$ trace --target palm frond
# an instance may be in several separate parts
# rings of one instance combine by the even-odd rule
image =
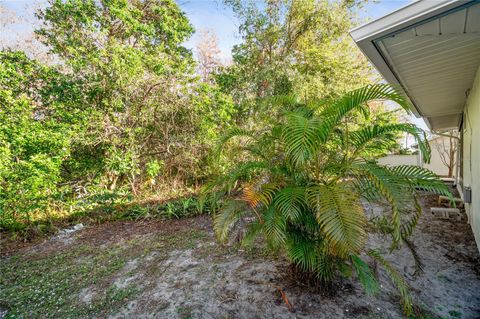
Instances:
[[[305,116],[304,114],[293,112],[288,115],[287,119],[282,131],[282,139],[284,143],[286,153],[295,165],[300,165],[306,162],[314,155],[318,148],[319,144],[319,134],[321,135],[319,131],[320,123],[319,119]]]
[[[425,161],[429,161],[431,153],[429,145],[426,139],[425,132],[421,129],[412,124],[402,123],[394,124],[380,125],[376,124],[371,126],[364,127],[356,131],[350,133],[350,142],[355,148],[355,154],[358,154],[362,150],[368,147],[373,141],[376,147],[378,147],[377,143],[381,143],[392,139],[392,133],[399,133],[401,132],[411,134],[415,139],[422,154]]]
[[[289,232],[286,244],[287,252],[290,258],[293,262],[297,266],[304,271],[313,271],[317,269],[318,262],[317,261],[317,249],[315,241],[310,238],[306,237],[304,233],[298,232]]]
[[[255,183],[251,184],[248,184],[243,187],[242,192],[240,199],[248,203],[250,207],[255,208],[260,204],[267,206],[272,202],[275,195],[275,193],[278,189],[280,185],[273,183],[269,183],[257,185]]]
[[[317,266],[315,270],[317,276],[321,281],[327,282],[331,281],[334,277],[338,268],[339,262],[343,259],[340,259],[335,256],[331,255],[328,251],[328,246],[323,245],[317,249],[318,253],[317,260]]]
[[[305,209],[302,209],[300,214],[298,217],[291,226],[307,234],[314,235],[318,235],[320,232],[320,225],[319,225],[315,215],[314,211],[311,210],[310,207],[305,207]],[[308,202],[303,205],[308,206]]]
[[[420,255],[418,253],[415,246],[414,242],[406,238],[403,238],[403,241],[406,245],[412,255],[413,258],[415,263],[415,269],[416,269],[415,273],[419,272],[422,273],[424,268],[424,265]]]
[[[275,210],[274,206],[270,206],[263,214],[263,232],[268,244],[272,247],[278,247],[286,242],[286,221],[283,217],[279,212]]]
[[[344,114],[349,111],[370,101],[387,100],[395,102],[405,110],[409,113],[411,113],[407,100],[401,93],[392,86],[388,84],[375,84],[371,85],[368,85],[358,89],[352,91],[346,94],[341,98],[336,101],[335,105],[340,109],[339,111]]]
[[[258,137],[258,133],[256,132],[236,127],[235,127],[228,130],[222,135],[217,144],[217,153],[221,151],[222,147],[230,140],[236,137],[243,137],[254,140]]]
[[[320,129],[323,139],[324,142],[334,127],[338,125],[343,118],[352,110],[359,110],[367,115],[368,111],[365,106],[367,102],[378,100],[390,100],[395,102],[408,112],[410,112],[408,103],[405,97],[402,95],[390,85],[382,84],[378,84],[374,85],[369,85],[359,89],[352,91],[335,101],[323,110],[321,115],[324,120]]]
[[[423,190],[432,192],[450,197],[451,201],[453,201],[453,198],[447,186],[436,174],[431,171],[427,169],[416,166],[410,165],[400,165],[402,166],[397,166],[390,169],[393,173],[397,175],[402,177],[407,182],[414,186],[415,188]]]
[[[379,286],[374,274],[370,268],[360,257],[356,255],[352,255],[350,258],[353,267],[357,274],[359,280],[362,285],[367,293],[368,294],[374,294],[378,292]]]
[[[363,209],[360,203],[357,195],[352,189],[341,184],[323,185],[312,186],[307,189],[307,199],[309,203],[315,210],[317,220],[323,233],[326,237],[338,251],[342,255],[352,252],[359,252],[362,248],[366,238],[365,228],[366,220]]]
[[[361,196],[363,198],[369,202],[377,202],[381,200],[382,196],[378,189],[375,186],[375,185],[370,179],[362,177],[363,176],[358,176],[353,182],[353,183],[358,190],[358,192]]]
[[[212,183],[225,189],[229,193],[233,188],[236,182],[240,180],[248,180],[254,173],[258,174],[268,168],[268,163],[261,161],[249,161],[240,163],[235,167],[227,173],[221,176]]]
[[[297,187],[287,187],[279,191],[276,195],[274,199],[274,204],[277,210],[283,215],[285,219],[293,221],[298,220],[302,212],[305,207],[305,194],[306,190],[305,187]]]
[[[401,231],[400,233],[402,242],[406,244],[406,246],[410,251],[415,262],[415,266],[417,271],[423,271],[423,264],[420,257],[416,251],[414,243],[410,239],[411,234],[412,236],[413,231],[417,224],[422,212],[422,209],[418,201],[418,198],[415,197],[415,210],[412,212],[410,217],[405,220],[402,220]],[[379,232],[384,235],[392,235],[393,231],[393,227],[384,216],[378,216],[370,219],[370,226],[375,230]],[[395,247],[391,247],[392,250]]]
[[[250,247],[255,239],[255,238],[261,234],[263,227],[263,225],[261,221],[257,219],[256,219],[250,223],[247,227],[247,231],[242,239],[241,244],[244,247]]]
[[[415,209],[413,212],[411,218],[409,218],[406,222],[402,222],[401,231],[401,238],[406,239],[412,235],[414,229],[417,225],[420,217],[422,213],[422,209],[419,202],[418,203],[418,199],[415,195],[414,200]]]
[[[248,212],[248,209],[243,202],[231,199],[227,201],[219,211],[219,212],[214,215],[213,222],[214,230],[219,241],[224,242],[228,239],[229,232],[233,228],[240,218]]]
[[[381,255],[377,250],[370,250],[367,254],[380,263],[387,272],[390,278],[396,287],[400,294],[405,314],[408,316],[412,313],[412,299],[409,293],[408,285],[405,280],[391,264],[386,260]]]
[[[423,263],[420,256],[417,251],[414,243],[410,240],[410,236],[412,235],[414,230],[417,225],[419,220],[422,213],[422,208],[420,204],[419,200],[417,196],[415,196],[414,205],[415,203],[415,209],[413,212],[412,217],[405,222],[402,223],[401,232],[401,236],[404,243],[411,253],[414,259],[416,271],[423,272]]]
[[[370,182],[389,203],[391,205],[392,221],[392,236],[394,240],[394,246],[400,242],[401,238],[401,222],[400,209],[401,207],[409,204],[413,197],[414,191],[402,178],[392,172],[389,168],[371,163],[365,163],[363,164],[352,165],[352,169],[359,171],[361,176],[369,180]]]

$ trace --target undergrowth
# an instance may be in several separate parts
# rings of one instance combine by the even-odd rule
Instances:
[[[81,206],[73,206],[68,210],[64,210],[49,214],[43,214],[42,217],[28,223],[18,223],[8,228],[0,228],[2,237],[12,240],[30,241],[43,236],[54,234],[60,230],[80,223],[87,224],[100,224],[105,222],[118,221],[131,221],[143,219],[173,219],[191,217],[205,213],[209,213],[211,207],[200,202],[196,196],[189,196],[163,201],[149,200],[143,201],[131,202],[129,198],[115,195],[95,199],[94,204]]]

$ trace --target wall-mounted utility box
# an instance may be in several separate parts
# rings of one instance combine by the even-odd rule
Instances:
[[[471,187],[467,186],[464,189],[464,199],[463,197],[464,203],[471,203],[472,199],[472,194]]]

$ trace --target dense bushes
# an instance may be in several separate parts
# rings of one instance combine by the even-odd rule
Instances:
[[[69,130],[63,125],[51,119],[39,119],[42,115],[36,112],[33,101],[24,95],[14,96],[11,90],[0,89],[0,123],[0,174],[0,228],[18,228],[23,224],[32,221],[34,211],[43,211],[48,210],[51,200],[57,197],[61,191],[60,184],[62,171],[61,167],[64,160],[69,156],[70,146]]]
[[[0,52],[0,154],[2,171],[0,177],[0,228],[8,229],[25,227],[34,220],[43,219],[77,210],[83,211],[102,204],[101,198],[113,195],[114,203],[133,198],[137,200],[153,197],[159,200],[191,192],[209,175],[208,155],[219,130],[228,126],[234,113],[231,98],[217,89],[214,84],[199,82],[193,71],[195,64],[190,52],[181,45],[193,32],[192,26],[174,1],[157,0],[139,1],[52,1],[38,15],[43,23],[37,34],[57,60],[58,64],[47,66],[28,58],[24,53],[6,50]]]
[[[239,18],[242,42],[233,51],[233,64],[209,70],[201,80],[195,72],[196,63],[191,52],[182,45],[193,33],[193,27],[174,0],[105,1],[83,0],[51,1],[36,14],[40,22],[36,35],[49,51],[51,64],[45,65],[28,57],[24,52],[4,50],[0,53],[0,229],[22,229],[32,225],[104,208],[109,205],[115,207],[148,200],[158,202],[195,193],[205,181],[246,157],[235,145],[223,153],[221,159],[213,161],[214,148],[219,137],[231,127],[269,129],[286,109],[293,96],[300,96],[305,104],[316,102],[323,97],[332,97],[371,81],[371,73],[364,58],[352,51],[354,45],[345,35],[354,22],[355,8],[350,1],[325,2],[321,1],[270,1],[266,7],[239,1],[225,1]],[[384,116],[372,111],[371,118],[365,120],[356,113],[350,116],[363,123],[375,121],[391,122],[395,115]],[[397,144],[392,138],[387,146],[370,152],[384,152]]]

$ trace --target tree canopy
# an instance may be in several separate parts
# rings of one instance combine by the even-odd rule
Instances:
[[[243,41],[232,50],[233,65],[226,68],[219,76],[219,82],[224,89],[232,93],[237,104],[244,105],[242,111],[256,113],[258,99],[281,95],[294,95],[306,102],[322,98],[337,96],[347,91],[370,83],[373,79],[373,75],[364,57],[355,46],[348,33],[355,20],[355,8],[350,2],[338,1],[320,1],[312,0],[300,1],[278,0],[262,2],[230,0],[225,0],[226,4],[230,5],[240,21],[239,32]]]
[[[210,178],[229,169],[235,162],[249,158],[234,145],[219,160],[215,160],[217,142],[232,126],[242,130],[270,128],[291,109],[292,102],[308,105],[318,104],[373,81],[370,68],[347,34],[355,21],[355,13],[360,3],[349,1],[296,1],[278,0],[262,2],[229,0],[225,1],[239,19],[241,43],[232,50],[232,64],[222,64],[213,32],[204,32],[195,53],[183,46],[195,31],[186,15],[174,0],[51,0],[38,11],[35,35],[48,51],[48,59],[36,60],[30,46],[24,47],[25,52],[4,48],[0,55],[1,136],[0,221],[3,228],[24,228],[55,213],[91,209],[106,202],[145,200],[151,198],[164,199],[194,192]],[[356,110],[345,118],[351,131],[372,122],[383,123],[396,122],[396,115],[377,104],[366,117]],[[368,150],[371,158],[383,154],[397,145],[395,132],[391,132],[389,141]]]

